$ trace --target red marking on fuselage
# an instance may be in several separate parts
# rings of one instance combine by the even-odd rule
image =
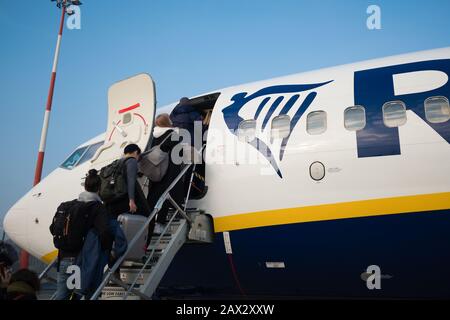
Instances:
[[[140,103],[137,103],[133,105],[119,110],[118,113],[121,114],[137,108],[140,107]]]
[[[144,117],[141,115],[137,113],[135,113],[133,114],[139,117],[143,120],[144,124],[147,125],[147,123]]]

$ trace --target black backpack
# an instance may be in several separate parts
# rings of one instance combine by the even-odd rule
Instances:
[[[128,194],[127,187],[127,177],[125,167],[126,169],[125,163],[129,158],[125,159],[119,159],[106,166],[101,169],[99,174],[101,181],[101,185],[99,194],[101,199],[105,203],[110,203],[120,199],[126,198]]]
[[[60,250],[63,250],[67,252],[78,252],[82,249],[89,227],[88,223],[89,217],[89,208],[88,204],[77,200],[71,200],[73,201],[64,202],[59,205],[55,214],[51,225],[50,226],[50,231],[53,236],[53,242],[55,247]]]

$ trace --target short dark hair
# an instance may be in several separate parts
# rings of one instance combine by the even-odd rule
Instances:
[[[40,289],[40,281],[37,274],[34,272],[28,269],[21,269],[16,272],[12,274],[10,282],[11,284],[15,282],[24,282],[31,286],[35,291],[39,291]]]
[[[91,169],[86,177],[84,185],[86,191],[91,192],[98,192],[100,189],[101,184],[101,180],[96,169]]]
[[[126,146],[124,150],[124,154],[130,154],[136,151],[137,151],[138,155],[141,154],[141,150],[139,146],[135,144],[130,144]]]

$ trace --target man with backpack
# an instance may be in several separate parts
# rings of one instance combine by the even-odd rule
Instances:
[[[101,169],[100,174],[102,181],[100,192],[100,196],[104,202],[109,214],[116,218],[121,214],[129,212],[132,213],[138,213],[142,215],[148,215],[149,208],[142,190],[137,180],[138,176],[138,160],[142,150],[135,144],[128,144],[124,150],[124,156],[105,167]]]
[[[67,286],[67,280],[71,274],[66,273],[70,266],[76,264],[76,260],[83,247],[87,235],[90,230],[94,229],[99,238],[103,250],[110,250],[112,247],[113,237],[109,228],[109,219],[105,208],[98,194],[101,181],[95,169],[89,171],[84,183],[85,191],[80,194],[78,199],[62,203],[58,208],[50,228],[52,234],[55,247],[59,249],[58,256],[58,267],[56,300],[64,300],[69,298],[71,293]]]

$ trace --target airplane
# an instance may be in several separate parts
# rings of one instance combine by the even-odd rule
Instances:
[[[344,65],[225,88],[191,98],[191,104],[206,116],[209,130],[205,136],[206,150],[203,164],[205,189],[188,205],[202,210],[213,219],[215,242],[205,245],[185,244],[178,252],[160,283],[161,292],[175,297],[193,293],[198,297],[268,298],[450,298],[450,111],[450,47]],[[155,114],[169,113],[177,103],[156,109],[155,84],[149,75],[141,74],[111,85],[109,92],[107,131],[78,146],[63,163],[26,194],[6,213],[4,227],[9,237],[19,246],[48,264],[57,256],[48,227],[59,203],[76,198],[81,191],[83,178],[90,167],[100,168],[120,156],[125,144],[134,141],[144,149],[150,141]],[[368,280],[373,273],[369,270],[377,270],[378,287],[370,287]]]

